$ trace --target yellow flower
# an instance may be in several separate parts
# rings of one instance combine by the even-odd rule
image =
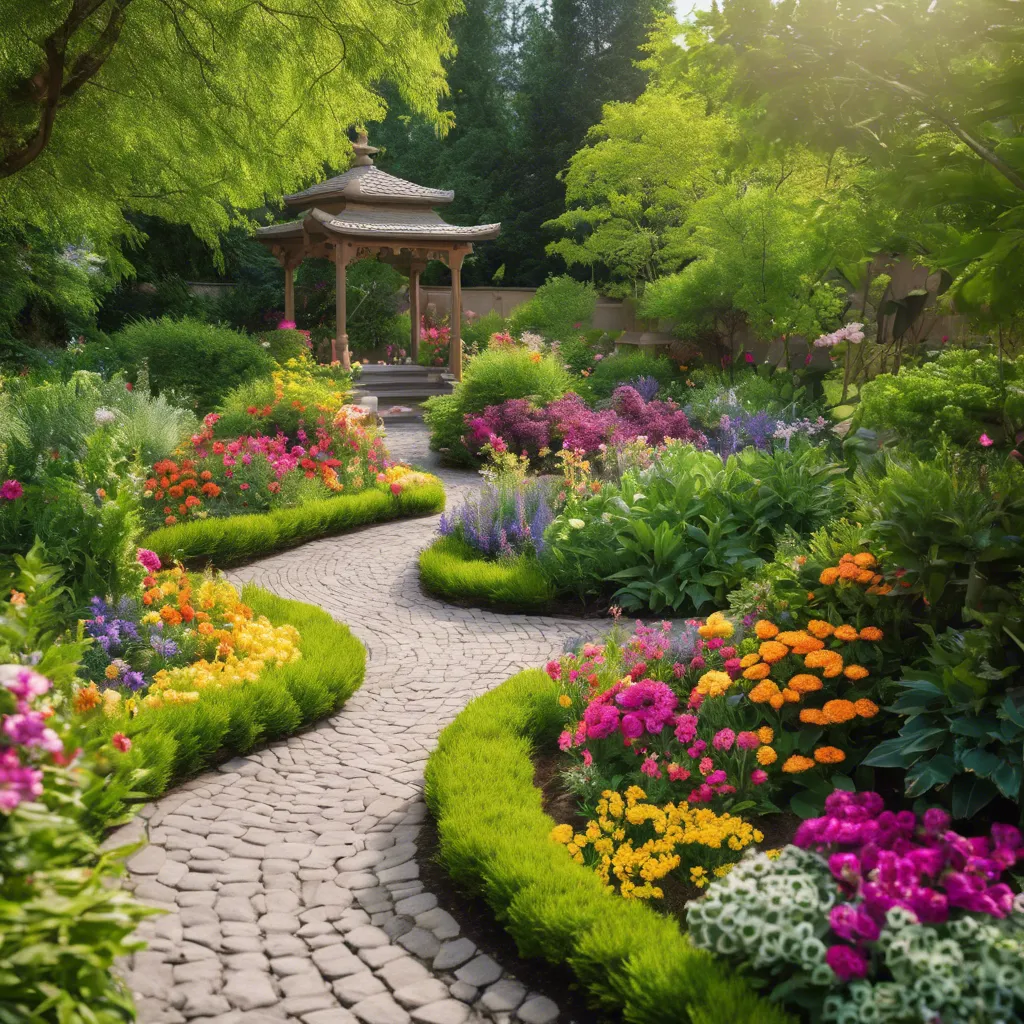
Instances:
[[[796,774],[801,773],[815,767],[815,763],[812,759],[798,755],[793,755],[782,765],[782,771],[791,774]]]
[[[779,848],[776,848],[765,851],[765,855],[771,860],[778,860],[781,856],[783,851]]]
[[[734,634],[735,628],[722,612],[714,612],[708,617],[703,625],[698,628],[699,635],[706,639],[717,637],[728,639]]]
[[[550,839],[564,845],[572,841],[573,834],[573,830],[571,825],[567,824],[559,824],[552,829],[550,835]]]
[[[698,692],[706,696],[717,697],[722,695],[734,684],[728,673],[719,671],[709,671],[700,677],[696,688]]]
[[[760,655],[756,653],[749,653],[741,658],[740,666],[745,669],[756,664],[760,661]]]
[[[777,761],[778,755],[774,748],[763,744],[756,752],[756,759],[761,766],[769,766]]]
[[[774,739],[774,730],[768,726],[762,726],[757,731],[758,739],[764,744],[770,744]]]
[[[571,698],[566,694],[561,694],[558,699],[558,702],[561,707],[566,708],[570,707],[572,703]]]

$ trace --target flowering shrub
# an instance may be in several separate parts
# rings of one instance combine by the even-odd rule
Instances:
[[[162,572],[152,552],[140,552],[148,571],[138,598],[123,598],[112,605],[98,596],[92,600],[92,616],[84,621],[85,634],[96,641],[86,653],[80,674],[85,681],[74,691],[73,707],[80,715],[99,709],[105,716],[134,715],[148,707],[196,702],[204,689],[233,686],[255,681],[266,668],[298,660],[298,632],[291,626],[273,627],[265,617],[255,617],[231,584],[217,577],[188,574],[178,567]]]
[[[653,883],[679,870],[690,884],[703,889],[711,877],[724,877],[736,861],[729,856],[763,839],[762,833],[740,818],[728,814],[718,815],[706,808],[691,809],[685,802],[658,807],[645,802],[647,795],[639,786],[630,786],[623,794],[605,789],[596,805],[597,818],[588,822],[584,832],[576,834],[571,825],[561,824],[552,829],[551,838],[566,845],[568,852],[579,864],[591,864],[610,891],[617,891],[626,899],[661,899],[664,895],[662,888]]]
[[[346,490],[355,492],[372,485],[389,464],[384,443],[354,407],[343,405],[329,422],[320,415],[312,437],[299,425],[293,443],[283,434],[240,437],[230,441],[214,439],[219,414],[208,414],[200,432],[192,436],[186,453],[156,462],[143,490],[144,507],[152,522],[170,526],[180,521],[297,505],[310,497],[323,497]]]
[[[1021,1019],[1024,1005],[1024,906],[1001,879],[1024,853],[1017,828],[995,824],[989,837],[966,838],[949,829],[949,815],[935,808],[924,813],[886,811],[878,794],[836,792],[826,802],[826,816],[803,823],[791,845],[775,861],[763,854],[749,856],[724,879],[711,885],[706,896],[687,907],[687,921],[693,941],[776,985],[775,997],[809,1009],[813,1019],[838,1024],[968,1021],[986,1024]]]
[[[450,327],[447,316],[437,322],[423,314],[420,320],[420,328],[419,363],[423,365],[443,367],[449,365],[450,351]]]
[[[439,530],[441,536],[456,536],[490,558],[509,557],[527,552],[540,553],[544,547],[544,533],[553,518],[548,487],[541,481],[532,479],[497,483],[486,483],[479,491],[467,496],[462,505],[452,512],[442,515]]]

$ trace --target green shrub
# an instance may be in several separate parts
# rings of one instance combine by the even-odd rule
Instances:
[[[665,356],[654,356],[643,351],[615,354],[596,363],[587,382],[591,394],[597,399],[610,398],[614,390],[620,385],[640,377],[650,376],[657,379],[661,387],[667,387],[678,375],[675,365]]]
[[[456,537],[443,537],[421,553],[419,560],[421,580],[425,589],[438,596],[455,601],[533,611],[545,608],[554,596],[553,588],[534,556],[525,555],[496,561],[486,561],[476,549]]]
[[[571,966],[592,1003],[632,1024],[781,1024],[792,1020],[785,1012],[759,999],[744,982],[689,943],[674,920],[663,918],[650,908],[607,893],[593,871],[572,861],[549,836],[554,823],[543,811],[541,793],[533,784],[534,769],[530,755],[535,742],[553,743],[558,730],[556,685],[543,672],[532,670],[517,675],[497,689],[472,702],[444,732],[426,767],[426,799],[438,823],[441,860],[457,883],[484,897],[524,954]]]
[[[503,332],[506,328],[506,321],[499,313],[492,311],[482,316],[469,320],[464,319],[462,325],[462,336],[465,348],[481,352],[485,351],[493,334]]]
[[[106,738],[121,730],[132,739],[132,749],[116,762],[111,780],[115,792],[127,786],[153,799],[170,785],[197,773],[219,758],[250,751],[261,742],[286,736],[339,708],[361,684],[365,669],[365,650],[348,629],[319,608],[279,597],[251,584],[244,586],[241,596],[257,615],[266,615],[274,625],[292,624],[300,631],[300,660],[264,671],[256,682],[203,692],[200,701],[143,709],[134,719],[95,717],[88,724],[92,737]],[[112,820],[124,812],[124,803],[112,802],[103,811]]]
[[[213,326],[194,319],[173,320],[166,318],[136,321],[110,337],[108,344],[92,343],[90,358],[101,363],[105,372],[122,369],[132,381],[137,381],[144,361],[148,366],[150,386],[154,394],[171,393],[190,402],[201,414],[214,408],[231,389],[248,380],[269,374],[276,364],[271,356],[248,336],[227,328]]]
[[[997,443],[1014,442],[1014,431],[1024,426],[1024,355],[1012,360],[1001,359],[993,352],[980,353],[970,350],[951,350],[942,353],[935,362],[916,367],[905,367],[896,374],[883,374],[861,387],[859,404],[852,427],[894,431],[903,441],[915,445],[927,439],[934,446],[944,434],[959,445],[977,446],[981,433],[988,433]]]
[[[242,562],[316,538],[335,534],[359,526],[401,517],[427,515],[443,510],[445,501],[443,486],[439,481],[430,485],[407,487],[397,495],[375,488],[356,493],[309,501],[296,507],[275,510],[264,514],[243,515],[193,521],[159,529],[145,537],[144,546],[156,552],[166,565],[177,559],[190,564],[212,562],[220,566]]]
[[[444,462],[456,465],[475,465],[475,459],[462,440],[466,428],[459,401],[454,395],[442,395],[427,399],[422,405],[424,420],[430,431],[430,449],[441,453]]]
[[[309,357],[310,347],[307,337],[298,330],[282,329],[264,331],[256,336],[257,344],[269,354],[278,365],[283,365],[292,359],[303,360]]]
[[[538,289],[534,297],[513,310],[509,319],[509,329],[516,337],[524,331],[537,332],[552,342],[566,340],[591,327],[597,301],[597,294],[593,284],[577,281],[567,275],[551,278]]]

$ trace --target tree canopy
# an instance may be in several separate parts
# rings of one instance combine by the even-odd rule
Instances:
[[[345,166],[351,154],[345,128],[356,122],[383,118],[386,108],[379,84],[388,81],[407,107],[442,133],[451,126],[451,114],[438,108],[446,89],[443,61],[454,53],[447,20],[461,7],[461,0],[327,0],[269,3],[262,0],[0,0],[0,225],[9,231],[40,230],[53,240],[90,242],[118,268],[125,266],[116,239],[135,233],[123,215],[127,210],[186,225],[212,246],[239,210],[257,209],[324,172],[324,165]]]

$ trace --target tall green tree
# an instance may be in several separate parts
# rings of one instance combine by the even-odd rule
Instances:
[[[120,270],[125,266],[115,239],[134,232],[123,216],[125,209],[188,226],[211,246],[232,221],[234,210],[256,209],[323,172],[324,163],[343,167],[350,152],[345,128],[354,122],[382,118],[386,107],[377,85],[390,81],[409,108],[442,131],[451,123],[437,103],[447,90],[442,61],[453,49],[446,22],[461,6],[460,0],[291,0],[286,4],[257,0],[0,0],[0,222],[9,230],[40,229],[51,238],[73,240],[86,237]]]

